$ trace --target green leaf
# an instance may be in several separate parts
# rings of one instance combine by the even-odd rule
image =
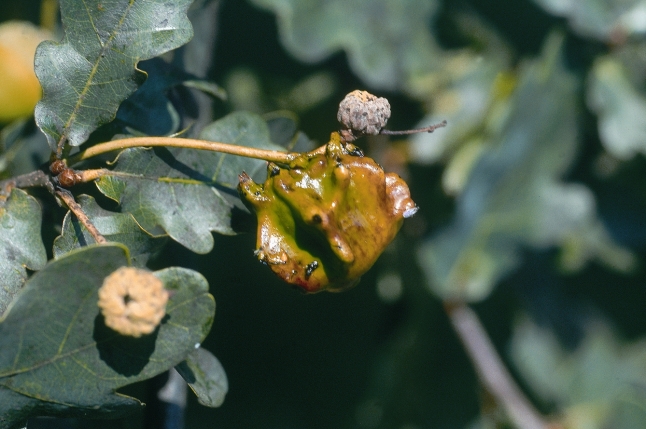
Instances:
[[[282,151],[286,150],[272,141],[267,123],[259,116],[249,112],[235,112],[205,127],[200,134],[201,139],[212,141],[217,141],[255,148]],[[244,170],[251,176],[264,171],[267,163],[261,160],[216,153],[207,151],[207,161],[216,166],[212,176],[213,181],[237,191],[238,175]]]
[[[44,163],[49,161],[51,152],[47,145],[45,136],[38,130],[33,121],[29,120],[21,119],[5,126],[0,132],[0,178],[15,176],[22,174],[26,174],[40,168]]]
[[[76,198],[85,213],[103,236],[109,241],[121,243],[128,247],[132,265],[139,267],[144,267],[150,257],[160,251],[166,241],[165,237],[153,237],[141,228],[130,214],[117,213],[104,210],[98,205],[93,197],[86,195],[80,195]],[[63,222],[62,234],[55,239],[53,247],[54,258],[59,258],[74,249],[96,243],[92,236],[71,212],[67,212]]]
[[[413,135],[410,140],[411,157],[418,163],[433,163],[446,156],[447,152],[454,151],[456,146],[463,143],[471,136],[484,126],[483,122],[496,106],[505,102],[508,94],[504,86],[513,87],[513,78],[502,73],[507,66],[494,58],[474,54],[468,55],[464,53],[453,61],[447,62],[445,79],[450,80],[450,85],[433,94],[434,104],[433,112],[425,117],[416,127],[425,127],[447,120],[448,126],[433,133],[421,133]],[[500,109],[502,114],[506,113],[505,109]]]
[[[595,257],[617,269],[628,270],[635,262],[631,253],[613,243],[598,217],[593,193],[583,185],[562,183],[561,179],[575,156],[577,140],[577,81],[561,65],[561,38],[552,36],[548,41],[542,58],[525,66],[520,73],[518,86],[510,101],[509,114],[495,135],[481,137],[487,141],[469,176],[464,190],[457,200],[456,214],[453,223],[434,236],[419,249],[418,258],[433,291],[444,299],[477,300],[485,298],[499,279],[519,263],[519,247],[527,245],[543,249],[560,245],[568,251],[563,260],[569,269],[577,269],[588,260]]]
[[[192,28],[185,14],[192,0],[150,0],[146,1],[118,0],[107,2],[103,0],[61,0],[61,14],[65,31],[65,37],[62,43],[44,42],[38,48],[35,60],[35,70],[43,88],[43,99],[38,103],[35,114],[37,124],[47,136],[50,147],[55,151],[67,143],[72,146],[80,146],[97,127],[110,121],[114,118],[120,103],[136,90],[146,76],[135,68],[138,61],[154,57],[185,44],[192,36]]]
[[[207,335],[213,320],[215,305],[206,281],[199,273],[184,268],[169,268],[154,273],[171,293],[162,324],[152,334],[137,338],[122,336],[106,327],[97,305],[99,288],[105,277],[118,268],[128,264],[127,249],[120,244],[92,246],[73,251],[50,263],[30,279],[0,322],[0,416],[10,415],[13,422],[31,415],[73,415],[80,414],[94,416],[98,413],[122,412],[121,407],[133,407],[137,401],[115,393],[115,389],[134,382],[150,378],[180,363]],[[0,428],[11,426],[6,422]]]
[[[196,253],[208,253],[213,247],[212,231],[224,234],[234,234],[230,225],[232,204],[223,194],[238,198],[237,188],[238,176],[243,170],[251,174],[264,170],[264,161],[204,151],[170,148],[156,148],[152,150],[134,149],[126,150],[119,155],[116,166],[110,175],[103,176],[97,183],[98,188],[107,196],[120,203],[123,212],[131,213],[142,228],[154,235],[168,234],[173,239]],[[267,125],[259,116],[245,112],[235,112],[206,127],[200,137],[203,139],[260,148],[283,150],[270,141]]]
[[[47,261],[46,251],[41,236],[41,208],[38,202],[22,190],[14,188],[6,201],[0,194],[0,317],[28,277],[26,269],[35,270],[43,269]]]
[[[439,6],[437,1],[421,0],[401,2],[384,0],[251,0],[255,5],[271,10],[277,15],[281,39],[288,51],[300,60],[310,62],[320,61],[341,49],[346,51],[351,66],[354,72],[372,86],[385,89],[401,88],[412,78],[438,67],[441,63],[442,53],[429,30],[429,25]]]
[[[617,340],[617,334],[601,321],[586,324],[588,328],[582,341],[575,350],[569,350],[561,345],[553,333],[525,319],[515,327],[511,350],[513,362],[529,385],[542,400],[559,404],[566,427],[574,429],[599,428],[631,429],[641,427],[646,420],[646,410],[643,405],[646,399],[646,339],[627,343]]]
[[[637,153],[646,153],[646,94],[638,89],[630,80],[626,69],[620,62],[609,56],[597,58],[591,71],[587,89],[587,102],[591,109],[597,113],[598,119],[599,135],[604,146],[612,155],[620,159],[630,159]]]
[[[169,135],[178,132],[181,122],[178,112],[167,96],[169,90],[178,85],[187,77],[185,72],[175,68],[160,58],[155,58],[141,62],[138,67],[149,76],[139,89],[120,105],[116,115],[117,120],[123,122],[125,126],[145,135]]]
[[[595,38],[603,41],[612,42],[620,38],[627,38],[633,35],[643,35],[646,31],[646,23],[644,19],[644,3],[640,0],[533,0],[550,13],[559,16],[566,17],[570,26],[577,33],[583,36]]]
[[[185,361],[175,367],[178,372],[186,381],[196,395],[200,404],[210,407],[217,407],[221,406],[228,391],[228,382],[226,374],[221,364],[215,356],[207,350],[199,348],[190,353]]]

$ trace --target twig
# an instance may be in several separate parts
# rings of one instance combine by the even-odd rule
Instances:
[[[475,312],[463,303],[445,303],[445,310],[449,318],[476,370],[482,382],[486,388],[504,408],[515,426],[520,429],[549,429],[550,426],[524,395],[514,381],[501,360]]]
[[[102,244],[107,242],[107,241],[90,220],[81,207],[75,200],[72,194],[68,191],[64,189],[56,189],[56,195],[60,197],[67,206],[93,237],[96,243]]]
[[[263,160],[280,163],[290,163],[298,154],[270,150],[266,150],[224,143],[193,139],[165,137],[136,137],[132,138],[121,139],[95,145],[70,157],[67,161],[67,165],[71,166],[79,162],[93,157],[99,155],[117,150],[136,147],[152,147],[157,146],[186,148],[213,151]]]
[[[98,169],[93,169],[76,171],[80,178],[79,183],[84,183],[93,181],[103,176],[110,174],[111,172],[110,170],[103,168]]]
[[[35,171],[0,181],[0,193],[10,193],[12,188],[42,187],[45,187],[53,193],[53,185],[50,176],[40,170],[35,170]]]
[[[432,125],[427,127],[415,129],[399,131],[394,131],[383,129],[380,130],[380,134],[389,135],[404,135],[420,133],[431,133],[437,129],[447,126],[447,121],[445,120],[440,123]]]

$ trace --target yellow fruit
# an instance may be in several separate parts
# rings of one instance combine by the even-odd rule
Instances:
[[[35,106],[41,97],[42,90],[34,71],[34,60],[36,48],[41,41],[51,38],[50,34],[28,22],[16,21],[10,21],[0,24],[0,122],[7,122],[22,117],[28,116],[32,114]]]

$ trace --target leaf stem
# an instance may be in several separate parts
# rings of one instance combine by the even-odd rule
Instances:
[[[107,242],[107,241],[98,230],[85,213],[80,205],[75,200],[72,194],[68,191],[64,189],[59,189],[55,192],[58,197],[60,197],[70,210],[77,218],[92,236],[96,243],[102,244]]]
[[[67,159],[67,164],[71,166],[84,160],[103,154],[122,149],[137,147],[153,147],[157,146],[186,148],[212,151],[251,158],[260,159],[272,162],[283,163],[289,163],[299,154],[270,150],[266,150],[225,143],[194,139],[166,137],[135,137],[131,138],[120,139],[98,144],[76,154]]]
[[[457,303],[445,303],[444,307],[447,314],[478,374],[481,381],[487,389],[505,409],[514,426],[520,429],[548,429],[550,426],[528,400],[514,381],[495,349],[476,313],[464,303]]]

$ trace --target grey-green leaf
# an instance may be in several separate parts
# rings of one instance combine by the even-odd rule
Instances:
[[[610,43],[620,37],[643,36],[646,31],[646,26],[644,22],[644,3],[640,0],[533,0],[551,14],[567,18],[569,25],[577,34],[587,37],[592,37]]]
[[[252,0],[255,5],[271,10],[277,15],[282,43],[298,59],[311,62],[319,61],[341,49],[346,51],[350,65],[355,73],[372,86],[385,89],[403,88],[413,78],[438,67],[441,62],[442,52],[429,31],[429,25],[439,6],[437,1],[424,0],[406,1],[372,0]]]
[[[221,406],[228,391],[228,380],[225,371],[218,359],[210,352],[202,348],[199,348],[190,353],[185,361],[176,366],[176,369],[185,380],[196,395],[200,404],[210,407],[217,407]]]
[[[560,344],[555,334],[525,318],[515,328],[511,343],[511,357],[516,367],[534,393],[544,401],[559,404],[562,421],[567,421],[569,427],[628,429],[643,427],[646,420],[646,410],[643,405],[646,399],[646,343],[643,339],[629,343],[618,340],[619,335],[611,329],[605,321],[597,319],[589,319],[582,339],[574,351]]]
[[[117,213],[105,210],[98,205],[93,197],[86,195],[77,196],[77,201],[97,229],[108,241],[122,243],[128,247],[132,266],[141,267],[145,266],[150,257],[160,251],[166,241],[166,237],[156,237],[152,236],[141,228],[131,214]],[[53,247],[54,258],[58,258],[74,249],[91,244],[96,244],[92,236],[71,212],[67,212],[63,222],[62,234],[55,239]]]
[[[596,59],[590,74],[587,89],[587,102],[591,109],[597,113],[599,119],[598,121],[599,135],[604,146],[613,156],[622,159],[629,159],[637,153],[646,153],[646,94],[630,81],[627,70],[620,61],[610,56],[605,56]]]
[[[278,145],[272,142],[268,125],[261,117],[253,113],[241,111],[232,113],[205,127],[200,134],[201,139],[235,144],[241,146],[280,151],[285,151],[284,147]],[[263,171],[267,162],[260,160],[210,152],[202,155],[207,157],[208,163],[216,166],[211,179],[219,184],[232,189],[237,189],[238,181],[238,175],[244,170],[251,176]]]
[[[205,338],[213,321],[215,306],[213,298],[208,292],[208,284],[200,274],[187,269],[170,268],[154,273],[164,284],[171,294],[162,323],[152,334],[137,338],[123,336],[107,328],[97,305],[99,288],[105,277],[119,267],[128,264],[127,248],[117,244],[91,246],[75,250],[52,262],[31,278],[0,321],[0,407],[0,415],[10,414],[14,420],[31,415],[53,414],[57,415],[92,414],[98,412],[119,412],[122,407],[134,406],[133,400],[114,393],[115,389],[134,382],[150,378],[180,363]],[[0,428],[10,427],[10,422],[3,422]]]
[[[251,174],[260,171],[265,167],[263,161],[205,151],[170,148],[156,148],[151,150],[130,149],[121,153],[111,174],[102,177],[97,183],[98,188],[107,196],[120,203],[123,212],[131,213],[142,228],[154,235],[168,234],[173,239],[196,253],[208,253],[213,247],[212,231],[224,234],[234,234],[230,224],[232,203],[224,197],[228,195],[237,199],[237,189],[238,175],[244,170]],[[270,141],[267,125],[259,116],[245,112],[235,112],[206,127],[200,135],[203,139],[260,148],[283,150]]]
[[[519,263],[518,247],[526,245],[542,249],[559,245],[566,250],[563,260],[569,269],[577,269],[589,259],[596,258],[618,269],[629,269],[634,263],[634,256],[628,251],[616,245],[609,236],[597,214],[593,193],[581,184],[563,183],[562,176],[574,158],[577,143],[576,102],[577,82],[561,63],[561,37],[550,37],[541,60],[525,65],[521,71],[518,86],[510,101],[509,115],[497,134],[488,137],[485,147],[470,173],[465,187],[458,199],[455,220],[424,244],[418,252],[419,261],[434,292],[445,299],[478,300],[487,297],[499,279]]]
[[[38,270],[44,267],[47,261],[46,251],[41,236],[41,208],[38,202],[24,191],[14,188],[8,198],[4,201],[0,195],[0,317],[4,312],[6,308],[27,279],[27,269]]]
[[[99,0],[60,0],[65,37],[61,43],[43,42],[36,51],[35,70],[43,88],[43,98],[37,105],[35,114],[37,124],[46,135],[52,150],[61,150],[63,143],[79,147],[97,127],[112,120],[121,102],[134,92],[144,79],[144,75],[136,70],[137,61],[154,57],[185,44],[192,36],[192,27],[185,14],[192,0],[150,0],[144,1],[122,0],[109,1]]]

